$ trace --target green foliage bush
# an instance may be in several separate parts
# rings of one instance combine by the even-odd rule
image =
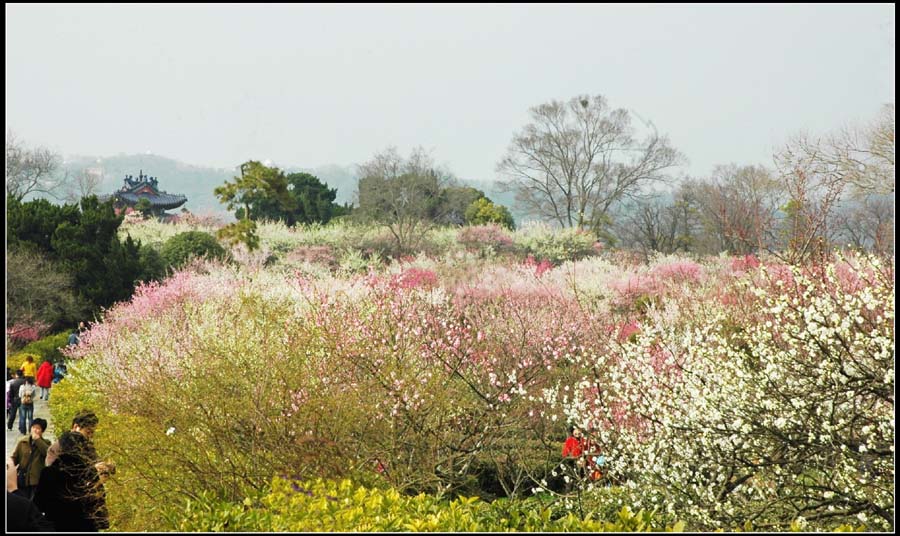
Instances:
[[[339,482],[320,480],[295,482],[275,477],[268,491],[239,503],[220,501],[206,493],[198,500],[188,500],[177,529],[184,532],[211,531],[273,532],[340,531],[364,532],[405,531],[426,532],[550,532],[609,532],[682,531],[683,523],[666,526],[659,524],[651,513],[642,511],[635,514],[626,506],[605,520],[588,513],[583,519],[557,505],[543,504],[537,499],[485,502],[476,497],[462,497],[448,501],[424,494],[406,496],[393,489],[364,487],[345,479]]]
[[[488,199],[483,197],[474,201],[465,211],[466,224],[475,225],[497,224],[507,229],[512,230],[516,227],[512,216],[508,209],[504,206],[493,203]]]
[[[225,259],[226,251],[211,234],[200,231],[187,231],[174,236],[163,245],[160,253],[162,258],[169,267],[180,268],[194,258],[202,257],[212,259]]]
[[[143,245],[140,249],[139,257],[142,270],[139,276],[139,280],[145,282],[158,281],[164,278],[166,274],[166,263],[161,254],[153,247]]]
[[[63,359],[60,349],[66,346],[68,338],[70,332],[67,331],[51,335],[30,343],[17,352],[7,357],[7,366],[14,370],[19,369],[24,362],[27,355],[31,355],[34,359],[35,363],[39,365],[43,360],[49,360],[54,363]]]

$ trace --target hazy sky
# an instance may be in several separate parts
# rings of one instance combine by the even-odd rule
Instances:
[[[691,161],[680,172],[703,176],[718,162],[771,164],[772,149],[801,128],[818,132],[873,118],[882,104],[894,101],[894,5],[693,5],[687,6],[621,5],[15,5],[6,4],[6,125],[28,144],[46,144],[64,154],[108,155],[149,151],[193,164],[232,168],[246,159],[271,160],[282,167],[359,164],[391,144],[405,153],[420,143],[461,178],[489,180],[515,132],[528,122],[528,108],[553,99],[566,100],[578,94],[603,94],[612,106],[629,109],[654,122]]]

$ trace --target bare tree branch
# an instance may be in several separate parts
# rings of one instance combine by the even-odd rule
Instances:
[[[60,177],[57,173],[61,163],[61,156],[45,147],[29,148],[20,140],[15,135],[12,130],[8,130],[6,141],[6,190],[8,195],[20,201],[30,194],[35,193],[43,193],[59,199],[58,191],[66,184],[68,178],[65,174]]]
[[[567,102],[554,101],[531,108],[531,122],[515,135],[507,153],[496,168],[506,179],[502,184],[506,191],[515,191],[517,200],[531,213],[557,222],[564,227],[594,227],[604,220],[613,203],[640,190],[645,184],[666,179],[663,171],[684,161],[684,157],[670,145],[668,139],[655,131],[642,141],[635,140],[629,114],[626,110],[609,108],[603,96],[577,96]]]

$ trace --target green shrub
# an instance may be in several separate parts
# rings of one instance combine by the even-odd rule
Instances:
[[[200,231],[188,231],[177,234],[165,242],[161,249],[161,256],[167,265],[177,269],[183,266],[192,258],[201,257],[216,259],[225,259],[226,252],[213,235]]]
[[[508,209],[505,206],[496,204],[485,198],[480,198],[472,203],[466,210],[465,215],[467,225],[476,225],[497,224],[512,231],[515,227],[514,220]]]
[[[7,357],[7,366],[14,371],[22,366],[25,360],[26,356],[30,355],[34,357],[35,363],[39,365],[43,360],[49,360],[54,363],[63,359],[60,349],[66,346],[70,332],[66,331],[48,336],[30,343],[19,351]]]
[[[142,271],[138,279],[143,282],[158,281],[165,277],[166,269],[166,263],[161,254],[153,246],[141,245],[139,252],[139,257]]]
[[[540,503],[539,499],[483,501],[477,497],[460,497],[451,501],[442,500],[430,495],[404,496],[395,489],[359,486],[347,479],[338,482],[319,479],[312,481],[291,481],[275,477],[269,490],[238,503],[222,501],[208,494],[187,502],[176,529],[185,532],[214,531],[268,532],[345,531],[351,532],[420,531],[460,532],[557,531],[609,532],[614,531],[683,531],[683,523],[666,526],[657,523],[652,514],[642,511],[634,514],[625,506],[607,519],[601,519],[589,514],[583,519],[557,505]]]

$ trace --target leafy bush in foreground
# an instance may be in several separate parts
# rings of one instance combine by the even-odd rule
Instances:
[[[206,495],[199,500],[189,501],[177,529],[184,532],[210,531],[273,532],[322,532],[326,531],[377,532],[389,531],[492,532],[522,531],[527,532],[617,532],[682,531],[683,522],[667,527],[659,525],[651,513],[642,511],[634,514],[625,506],[610,519],[596,519],[589,515],[584,520],[569,512],[561,512],[552,505],[541,504],[537,499],[485,502],[476,497],[460,497],[452,501],[442,501],[428,495],[405,496],[393,489],[369,488],[357,485],[346,479],[339,482],[321,480],[294,482],[276,477],[269,492],[239,503],[220,501]]]

